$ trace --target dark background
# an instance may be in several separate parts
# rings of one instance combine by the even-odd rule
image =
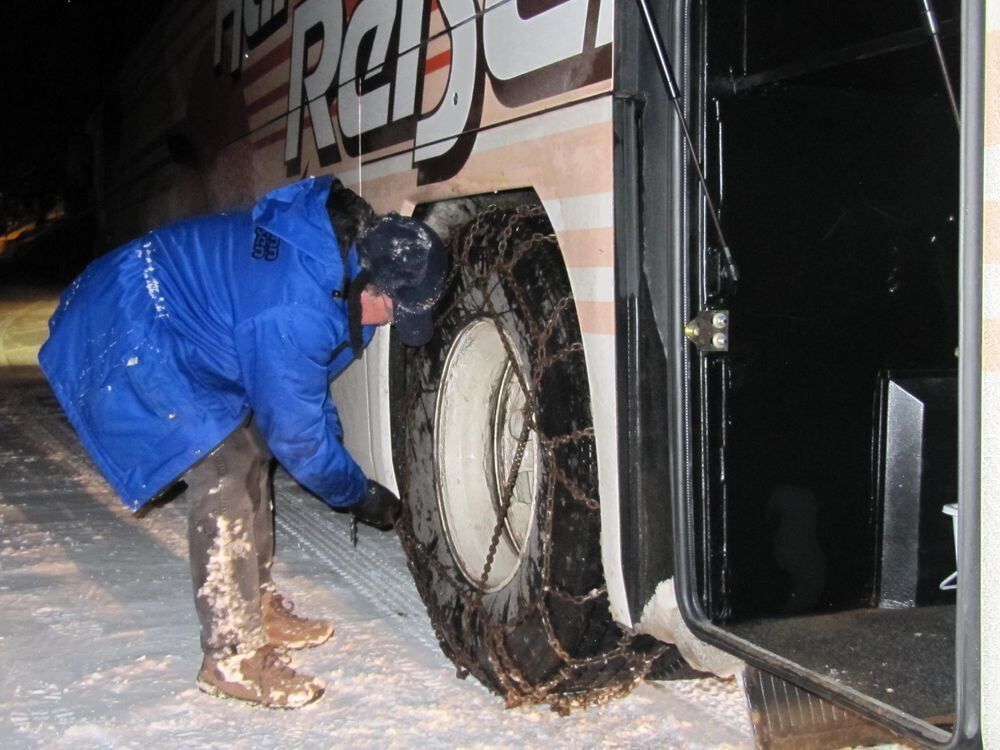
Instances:
[[[123,63],[171,0],[4,0],[0,5],[0,175],[0,236],[34,222],[35,228],[3,246],[0,256],[0,292],[23,286],[57,286],[71,279],[93,254],[93,230],[91,195],[91,143],[87,131],[87,120]],[[62,207],[61,218],[45,220],[52,210]]]

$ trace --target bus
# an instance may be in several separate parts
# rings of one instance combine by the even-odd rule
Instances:
[[[801,0],[175,0],[148,30],[90,119],[101,249],[190,215],[248,207],[269,189],[313,175],[333,174],[382,212],[395,211],[427,220],[448,243],[451,269],[430,344],[410,350],[382,329],[363,357],[331,385],[350,450],[371,478],[400,493],[406,509],[397,531],[441,645],[461,675],[473,675],[513,706],[542,701],[563,712],[623,696],[639,681],[713,673],[742,679],[760,747],[824,748],[889,740],[945,749],[1000,743],[995,595],[996,511],[1000,448],[1000,98],[1000,3],[951,0],[841,3]]]

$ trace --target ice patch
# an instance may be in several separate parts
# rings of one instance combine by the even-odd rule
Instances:
[[[675,644],[684,657],[695,669],[713,673],[720,677],[731,677],[742,671],[743,663],[739,659],[703,642],[694,636],[682,619],[676,599],[673,578],[661,582],[644,608],[636,630],[653,636],[665,642]]]

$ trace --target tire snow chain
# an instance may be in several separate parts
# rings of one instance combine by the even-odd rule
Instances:
[[[571,497],[595,513],[601,504],[573,482],[557,463],[556,451],[559,447],[594,437],[593,426],[555,437],[543,436],[535,417],[535,390],[548,367],[584,351],[579,341],[547,354],[548,345],[560,317],[574,302],[568,296],[560,300],[543,326],[531,318],[526,319],[536,350],[536,372],[530,380],[515,363],[514,372],[525,396],[524,419],[502,490],[498,513],[482,575],[473,594],[413,535],[409,506],[404,503],[404,521],[396,525],[404,543],[451,586],[465,603],[467,615],[473,613],[487,630],[487,641],[492,647],[487,659],[502,687],[507,708],[543,702],[564,716],[574,709],[603,704],[626,695],[649,674],[655,660],[668,648],[661,643],[641,653],[632,648],[633,636],[624,631],[616,649],[591,658],[575,658],[562,645],[553,626],[546,601],[549,597],[581,605],[607,597],[606,585],[579,596],[558,589],[550,583],[552,548],[552,524],[556,484],[563,486]],[[552,479],[545,494],[543,512],[543,595],[506,624],[491,624],[483,606],[485,584],[489,577],[531,431],[535,432],[542,447],[545,467]],[[548,680],[535,684],[521,671],[511,657],[504,638],[532,616],[540,617],[551,650],[565,663]],[[583,692],[562,689],[579,670],[618,659],[626,667],[618,671],[618,679]],[[519,305],[527,311],[521,288],[513,282],[512,269],[539,244],[557,242],[554,234],[536,234],[514,247],[508,260],[499,262],[492,267],[511,281],[511,287]],[[487,314],[494,321],[510,363],[519,362],[501,322],[502,313],[495,309],[487,287],[489,268],[467,288],[467,292],[477,288],[483,295]],[[500,210],[495,206],[479,215],[454,259],[447,284],[451,285],[463,268],[469,268],[468,257],[483,218]],[[439,641],[458,667],[459,677],[481,673],[474,654],[446,641],[438,632]],[[498,238],[498,258],[505,258],[515,226],[522,218],[543,213],[542,207],[520,207],[511,217]],[[422,393],[417,379],[413,380],[407,392],[407,413]],[[413,576],[419,588],[427,586],[420,575]],[[439,318],[448,316],[451,306],[437,313]],[[422,597],[427,600],[427,591],[421,591]]]

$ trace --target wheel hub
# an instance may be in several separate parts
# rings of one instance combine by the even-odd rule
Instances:
[[[526,371],[509,333],[489,318],[480,318],[467,325],[457,336],[444,365],[435,413],[435,455],[438,501],[449,547],[467,580],[477,585],[481,583],[489,548],[498,524],[501,528],[496,551],[485,586],[487,592],[502,588],[515,574],[526,551],[535,511],[539,456],[537,432],[524,429],[528,399],[518,374]],[[499,518],[522,432],[526,432],[523,452],[506,514]]]

